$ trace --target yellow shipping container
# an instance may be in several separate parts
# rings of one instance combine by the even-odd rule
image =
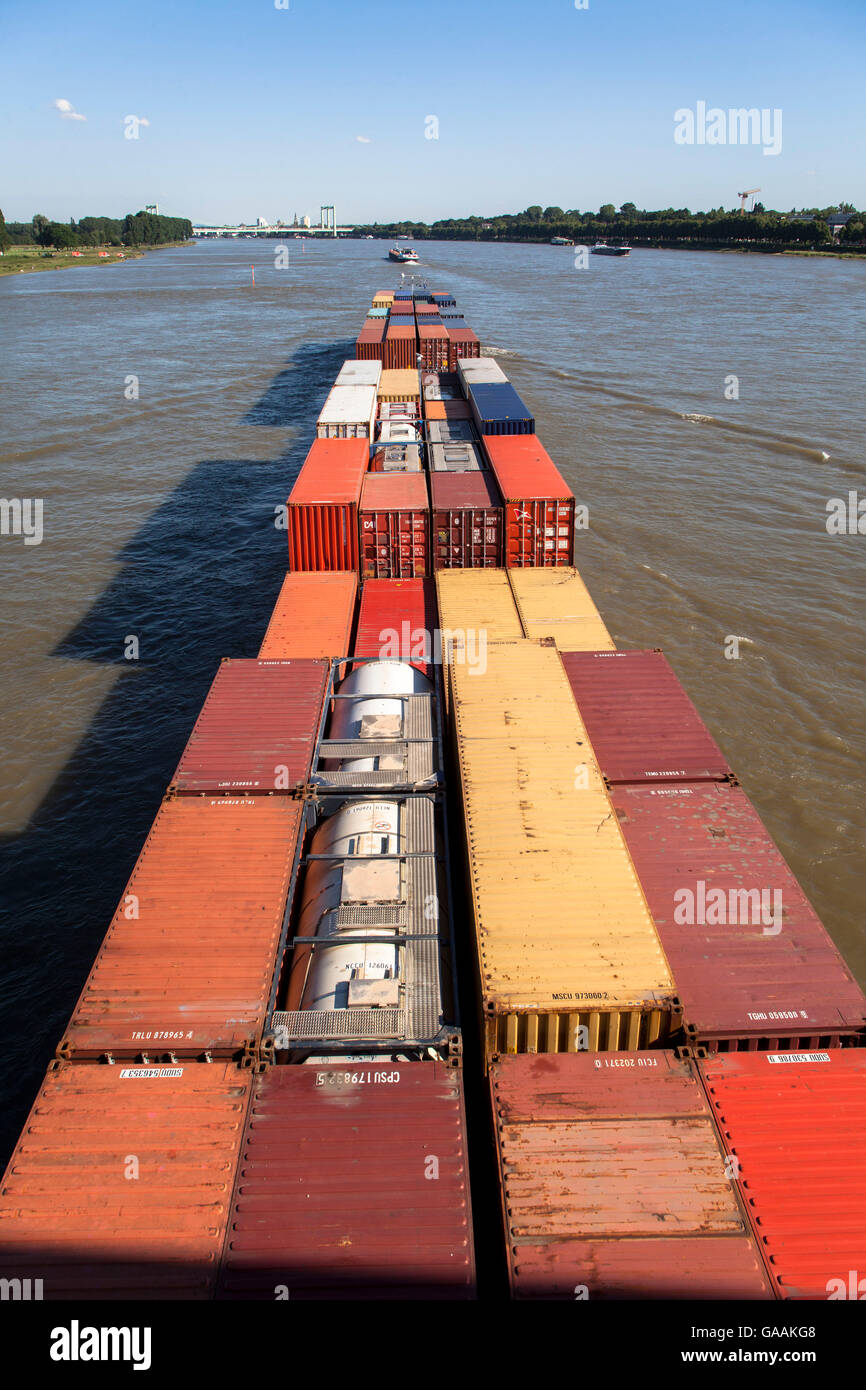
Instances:
[[[389,308],[393,302],[394,296],[392,292],[377,292],[372,301],[372,308]]]
[[[446,711],[450,708],[450,690],[448,678],[449,650],[462,651],[464,661],[471,672],[480,669],[490,643],[523,639],[523,630],[506,571],[502,569],[441,569],[436,572],[436,581],[439,625],[442,637]]]
[[[670,969],[574,701],[555,648],[522,641],[490,647],[486,674],[474,674],[466,664],[453,663],[450,678],[469,865],[470,887],[488,1053],[634,1049],[662,1044],[679,1024]]]
[[[417,369],[387,369],[382,371],[379,386],[377,390],[377,400],[382,401],[404,401],[409,400],[420,401],[421,392],[419,375]]]
[[[574,567],[527,568],[511,569],[507,571],[525,635],[530,638],[552,637],[558,649],[568,651],[591,650],[616,650],[615,645],[578,571]]]

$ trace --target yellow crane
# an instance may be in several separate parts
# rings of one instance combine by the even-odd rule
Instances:
[[[745,204],[748,197],[762,190],[759,188],[753,188],[753,189],[738,193],[737,195],[741,200],[740,212],[742,215],[745,211]],[[754,203],[752,209],[754,211]]]

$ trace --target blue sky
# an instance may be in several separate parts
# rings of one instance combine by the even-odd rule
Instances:
[[[570,0],[292,0],[282,10],[271,0],[156,0],[97,9],[45,0],[5,0],[0,115],[4,151],[0,203],[8,220],[28,219],[36,210],[59,220],[91,214],[119,215],[157,201],[161,210],[208,223],[317,214],[321,202],[334,202],[340,222],[514,212],[534,203],[586,208],[629,200],[647,208],[734,206],[738,190],[758,186],[768,207],[831,205],[844,198],[866,207],[866,118],[862,79],[866,63],[866,0],[589,0],[585,10]],[[673,139],[675,110],[718,106],[782,109],[782,153],[766,156],[759,145],[678,146]],[[124,117],[145,117],[137,140],[124,138]],[[438,117],[439,139],[424,138],[426,117]]]

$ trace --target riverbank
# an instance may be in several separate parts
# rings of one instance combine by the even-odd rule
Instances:
[[[39,246],[10,246],[0,258],[0,276],[67,268],[79,266],[114,265],[130,260],[141,258],[146,252],[192,245],[194,241],[183,241],[149,246],[74,248],[48,252]]]

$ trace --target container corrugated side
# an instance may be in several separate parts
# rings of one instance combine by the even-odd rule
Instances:
[[[288,500],[288,545],[291,570],[358,570],[358,503],[369,460],[369,440],[364,438],[351,439],[318,439],[314,441]]]
[[[537,638],[552,637],[558,650],[615,651],[615,645],[577,570],[570,566],[558,567],[516,567],[507,570],[526,637]]]
[[[274,1067],[256,1077],[225,1248],[219,1297],[273,1300],[277,1286],[285,1288],[288,1299],[473,1299],[475,1279],[462,1072],[435,1062],[383,1062]]]
[[[161,805],[57,1052],[66,1059],[254,1057],[267,1013],[276,970],[287,900],[296,870],[302,830],[303,802],[285,797],[170,798]]]
[[[317,434],[319,438],[354,438],[361,437],[372,438],[376,409],[377,389],[375,385],[357,384],[336,384],[330,391],[317,421]]]
[[[430,515],[426,476],[418,473],[391,473],[369,472],[364,480],[359,511],[361,566],[363,579],[424,577],[429,571],[429,539]]]
[[[367,319],[355,343],[355,354],[358,359],[372,360],[377,359],[382,360],[384,356],[384,344],[386,329],[386,319]]]
[[[866,1130],[866,1053],[862,1050],[831,1050],[802,1054],[742,1054],[717,1056],[697,1064],[726,1151],[736,1162],[737,1182],[777,1297],[783,1300],[863,1300],[866,1262],[866,1186],[862,1140]]]
[[[432,678],[433,670],[432,662],[435,652],[435,634],[438,626],[435,582],[428,578],[372,580],[364,581],[361,595],[354,654],[361,657],[398,657],[407,659],[427,676]]]
[[[593,739],[603,773],[610,782],[675,782],[724,779],[732,775],[730,766],[662,652],[653,650],[618,652],[563,651],[560,642],[562,660],[576,700]],[[513,577],[529,577],[531,570],[512,571]]]
[[[486,472],[434,472],[430,474],[432,558],[433,568],[496,568],[502,565],[502,545],[503,517],[501,499],[491,475]]]
[[[267,660],[223,659],[173,777],[172,786],[177,793],[288,794],[307,781],[319,731],[331,664],[322,660]]]
[[[488,1055],[497,1052],[633,1050],[662,1044],[679,1026],[673,982],[665,955],[555,649],[523,640],[516,643],[491,643],[477,667],[452,655],[448,675],[462,796],[472,908]]]
[[[409,369],[417,366],[417,333],[412,319],[411,326],[400,327],[389,323],[385,337],[383,361],[386,369]]]
[[[231,1064],[148,1068],[84,1066],[64,1062],[48,1070],[0,1186],[0,1278],[40,1280],[44,1300],[207,1299],[213,1297],[251,1091],[251,1072]]]
[[[284,579],[258,654],[260,659],[279,660],[298,658],[338,658],[350,652],[358,586],[358,579],[354,571],[339,570],[335,571],[303,571],[289,572]]]
[[[384,369],[378,384],[377,397],[379,401],[391,402],[413,400],[420,403],[421,392],[419,375],[416,369]]]
[[[760,1255],[732,1185],[702,1089],[688,1063],[663,1050],[604,1056],[499,1057],[491,1064],[489,1079],[501,1184],[510,1285],[515,1299],[772,1300]]]
[[[483,435],[482,442],[505,503],[505,562],[507,567],[573,566],[575,507],[574,495],[535,434],[521,435]]]
[[[720,781],[660,786],[641,784],[615,785],[610,793],[620,825],[677,980],[687,1040],[722,1050],[791,1048],[799,1050],[857,1040],[866,1028],[866,999],[743,790]]]
[[[457,320],[450,319],[444,322],[449,338],[449,370],[456,373],[458,361],[463,357],[480,357],[480,342],[474,331],[465,326],[461,318]]]

